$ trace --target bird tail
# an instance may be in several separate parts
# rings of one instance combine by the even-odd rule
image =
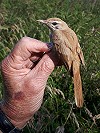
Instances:
[[[74,88],[74,92],[75,98],[76,106],[80,108],[81,107],[83,106],[83,102],[84,102],[83,98],[82,89],[82,85],[80,73],[80,66],[79,62],[75,61],[73,61],[72,72],[73,70],[73,76]]]

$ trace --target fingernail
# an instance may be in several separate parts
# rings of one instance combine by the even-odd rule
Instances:
[[[51,50],[53,46],[53,43],[49,42],[51,43],[47,43],[48,48]]]

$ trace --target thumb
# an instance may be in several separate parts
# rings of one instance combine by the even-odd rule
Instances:
[[[50,53],[46,54],[45,54],[35,67],[34,69],[33,67],[33,71],[32,69],[31,73],[34,73],[34,70],[35,68],[35,72],[38,74],[36,75],[40,75],[38,76],[43,78],[44,80],[46,77],[46,81],[47,80],[49,76],[52,72],[54,70],[55,64],[52,58],[52,54]]]

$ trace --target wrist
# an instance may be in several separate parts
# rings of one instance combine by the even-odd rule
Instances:
[[[0,105],[0,109],[5,115],[8,119],[15,127],[20,129],[24,128],[28,120],[24,119],[23,120],[15,119],[13,118],[14,114],[15,113],[11,110],[13,109],[7,108],[7,106],[3,103],[1,101]],[[18,112],[16,113],[15,114],[15,115],[19,113]]]
[[[9,120],[5,115],[3,111],[1,109],[0,111],[0,129],[2,132],[3,133],[22,133],[22,130],[18,128],[15,127]]]
[[[0,106],[1,110],[5,113],[6,116],[14,126],[20,129],[24,128],[29,120],[30,120],[35,113],[40,107],[43,99],[44,90],[43,90],[37,94],[36,93],[34,97],[30,96],[32,97],[28,97],[28,96],[21,100],[16,100],[11,97],[12,98],[10,98],[6,96],[4,96],[4,99],[0,102]]]

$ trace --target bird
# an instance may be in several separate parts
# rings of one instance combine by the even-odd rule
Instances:
[[[76,106],[80,108],[83,107],[84,100],[83,97],[82,86],[82,82],[80,72],[80,64],[84,64],[82,65],[85,66],[85,63],[83,53],[79,43],[78,38],[76,34],[67,24],[67,23],[59,18],[49,18],[45,20],[36,20],[41,23],[44,24],[50,29],[51,33],[50,37],[51,37],[52,42],[54,45],[56,51],[59,57],[63,63],[66,69],[69,70],[70,74],[72,77],[74,85],[74,94]]]

